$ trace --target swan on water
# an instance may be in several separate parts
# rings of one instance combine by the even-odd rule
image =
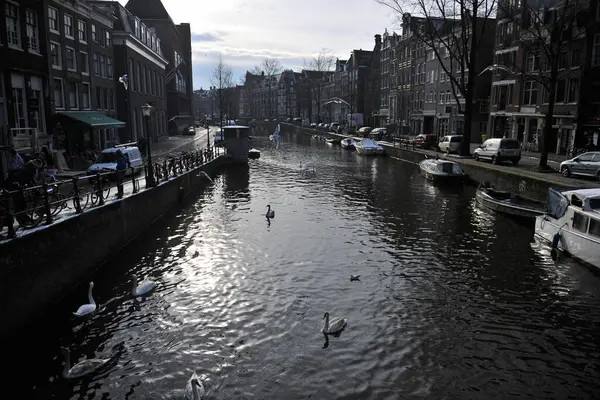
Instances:
[[[185,400],[200,400],[204,396],[205,392],[204,386],[203,386],[202,382],[196,373],[194,372],[191,377],[188,381],[185,390],[184,396]]]
[[[342,331],[346,327],[347,323],[346,318],[334,318],[330,321],[328,312],[325,312],[323,319],[325,319],[325,323],[322,332],[326,334],[333,334]]]
[[[275,214],[274,210],[272,210],[270,205],[267,205],[268,211],[267,209],[266,216],[268,218],[274,218]]]
[[[70,365],[70,351],[66,348],[61,348],[64,358],[63,377],[69,379],[74,379],[82,377],[95,372],[96,371],[107,364],[111,359],[87,359],[80,362],[76,364],[72,367]]]
[[[78,317],[82,317],[90,314],[96,311],[97,306],[92,296],[92,291],[94,286],[93,282],[90,282],[89,285],[88,293],[88,297],[89,303],[80,306],[77,311],[73,313],[74,315]]]
[[[144,280],[138,285],[137,277],[134,274],[130,275],[132,282],[132,292],[133,296],[142,296],[148,294],[155,289],[156,285],[155,281],[149,280]]]

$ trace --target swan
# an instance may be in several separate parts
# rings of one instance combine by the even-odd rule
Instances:
[[[202,382],[196,373],[194,372],[191,377],[187,383],[185,390],[184,397],[187,400],[200,400],[204,396],[205,392],[204,386],[203,386]]]
[[[64,378],[71,379],[76,379],[95,372],[96,371],[107,364],[111,359],[87,359],[80,362],[76,364],[72,367],[70,367],[70,354],[69,350],[65,348],[61,348],[65,360],[62,374]]]
[[[274,218],[275,214],[274,210],[272,210],[270,205],[267,205],[268,211],[267,209],[266,216],[268,218]]]
[[[344,318],[335,318],[330,321],[328,312],[325,312],[323,319],[325,319],[325,323],[322,332],[326,334],[333,334],[341,331],[345,328],[347,324],[347,320]]]
[[[77,311],[72,314],[78,317],[82,317],[90,314],[96,311],[97,306],[92,296],[92,290],[94,286],[94,282],[90,282],[89,285],[88,295],[89,303],[80,306]]]
[[[133,274],[129,276],[131,276],[132,282],[132,292],[133,296],[141,296],[149,294],[153,290],[155,289],[156,285],[155,281],[149,280],[144,280],[138,285],[137,277]]]

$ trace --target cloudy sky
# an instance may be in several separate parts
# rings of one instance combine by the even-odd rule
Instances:
[[[346,58],[352,48],[372,49],[376,32],[381,34],[386,27],[390,30],[395,26],[396,16],[388,9],[370,0],[306,0],[302,1],[282,0],[161,0],[176,23],[187,22],[191,23],[194,71],[194,89],[210,86],[210,77],[218,58],[218,53],[222,54],[225,62],[231,65],[236,83],[244,73],[267,57],[277,58],[285,68],[301,69],[304,59],[310,59],[323,48],[327,48],[337,57]],[[120,0],[124,5],[127,0]]]

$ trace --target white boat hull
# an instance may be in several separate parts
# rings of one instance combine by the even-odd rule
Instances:
[[[573,214],[568,212],[564,217],[556,220],[548,216],[540,216],[536,217],[535,226],[535,235],[538,237],[551,244],[556,234],[560,233],[560,239],[558,243],[558,249],[568,254],[574,258],[600,269],[600,239],[593,238],[586,234],[583,234],[570,228],[568,222],[570,218],[565,218]]]
[[[368,156],[372,156],[383,155],[384,153],[384,149],[372,148],[367,148],[358,146],[354,146],[358,154]]]

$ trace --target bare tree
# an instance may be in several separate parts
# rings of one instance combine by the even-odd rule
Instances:
[[[311,98],[313,98],[316,104],[318,121],[320,121],[320,116],[323,91],[326,81],[323,76],[332,69],[335,64],[335,57],[332,55],[330,50],[323,48],[315,57],[310,60],[304,60],[304,69],[311,71],[317,72],[317,77],[310,84],[310,88]],[[312,100],[311,105],[312,107]]]
[[[263,71],[260,66],[254,66],[252,70],[248,71],[249,72],[254,75],[261,75]]]
[[[219,56],[219,60],[212,73],[211,82],[217,91],[218,101],[219,105],[220,126],[222,129],[224,116],[224,110],[227,99],[225,98],[228,94],[228,89],[233,86],[232,75],[233,77],[231,66],[225,63],[221,54]]]
[[[490,46],[485,41],[487,31],[495,28],[495,21],[492,17],[496,10],[496,0],[374,0],[398,13],[399,18],[415,37],[418,42],[433,52],[451,83],[452,92],[457,106],[457,111],[464,114],[464,130],[460,154],[466,156],[470,155],[471,130],[476,78],[481,68],[477,61],[478,53],[487,49],[483,46]],[[420,17],[411,17],[410,13],[414,13]],[[461,95],[464,99],[465,107],[460,100]]]
[[[269,107],[268,114],[271,119],[273,116],[273,93],[272,95],[273,87],[273,79],[275,75],[279,74],[282,70],[282,64],[276,59],[272,59],[268,58],[264,59],[260,66],[261,72],[264,72],[265,79],[267,80],[268,96],[268,103]]]
[[[580,0],[545,1],[541,0],[528,0],[516,7],[512,2],[500,3],[498,7],[499,18],[509,20],[512,32],[502,32],[502,36],[506,36],[509,42],[513,35],[520,40],[522,53],[520,58],[516,53],[508,53],[488,69],[504,71],[521,79],[521,85],[524,85],[523,102],[534,106],[538,104],[538,86],[542,88],[542,102],[545,109],[543,133],[538,139],[540,154],[539,169],[548,169],[547,161],[553,140],[553,120],[556,101],[578,102],[579,81],[570,81],[567,91],[567,80],[569,76],[580,75],[583,59],[576,60],[571,57],[573,49],[581,56],[585,51],[586,25],[594,20],[581,15],[583,11]]]

